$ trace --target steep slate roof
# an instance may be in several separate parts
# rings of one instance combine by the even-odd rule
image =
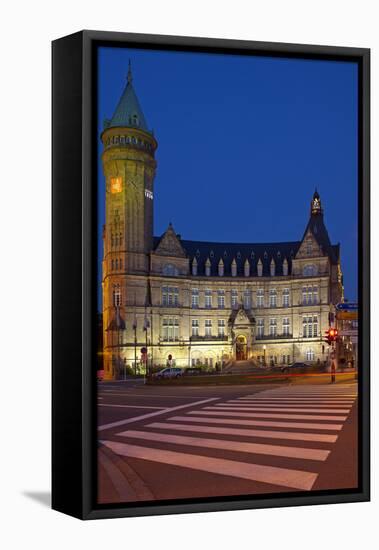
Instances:
[[[117,127],[135,127],[145,131],[149,132],[148,126],[140,105],[132,83],[132,76],[130,64],[127,79],[127,84],[116,108],[112,118],[104,121],[104,128]],[[139,123],[135,124],[133,120],[135,114]]]
[[[316,189],[311,204],[311,214],[302,239],[303,241],[309,230],[321,247],[323,252],[329,255],[330,258],[333,263],[338,263],[340,256],[340,244],[332,245],[329,236],[328,232],[324,223],[323,211],[321,205],[320,197]],[[317,211],[313,211],[312,206],[314,199],[319,199],[319,208]]]
[[[218,276],[218,264],[221,258],[224,263],[224,276],[231,276],[231,264],[234,258],[237,265],[237,276],[244,276],[244,263],[247,258],[250,264],[250,276],[257,276],[257,264],[260,258],[263,265],[263,276],[270,276],[270,263],[273,258],[275,262],[275,270],[277,275],[283,275],[283,261],[287,258],[288,266],[288,272],[291,272],[292,259],[296,254],[301,243],[300,241],[293,242],[273,243],[231,243],[209,242],[185,240],[180,240],[181,244],[185,251],[191,262],[195,256],[198,264],[197,271],[198,275],[205,275],[205,263],[209,257],[211,264],[211,276]],[[158,246],[161,237],[154,237],[154,249]]]

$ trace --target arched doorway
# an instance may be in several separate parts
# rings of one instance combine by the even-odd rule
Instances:
[[[236,341],[236,359],[237,361],[246,360],[247,358],[247,341],[245,336],[243,335],[238,335]]]

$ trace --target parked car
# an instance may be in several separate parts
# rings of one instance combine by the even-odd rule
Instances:
[[[167,367],[153,374],[153,378],[157,379],[172,378],[178,378],[183,375],[183,371],[181,368],[175,367]]]
[[[308,364],[300,362],[296,362],[289,365],[282,365],[280,368],[281,372],[285,373],[297,371],[301,371],[308,370],[311,368]]]
[[[202,373],[202,369],[199,367],[189,367],[185,369],[184,374],[184,375],[188,376],[192,376],[201,375]]]

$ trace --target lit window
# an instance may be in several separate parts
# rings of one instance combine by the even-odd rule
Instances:
[[[113,293],[113,303],[114,307],[118,307],[122,305],[122,299],[121,290],[119,285],[118,285],[114,288]]]
[[[232,289],[231,294],[231,305],[233,309],[236,309],[238,305],[238,293],[237,289]]]
[[[286,336],[289,336],[290,332],[290,321],[288,317],[284,317],[282,323],[282,334]]]
[[[306,360],[309,361],[314,361],[315,357],[315,354],[313,349],[308,349],[306,352]]]
[[[285,288],[284,290],[283,288],[282,299],[282,303],[283,307],[289,307],[290,305],[290,292],[289,288]]]
[[[199,290],[197,289],[192,289],[191,298],[191,304],[192,308],[198,308],[199,306]]]
[[[168,307],[174,307],[178,306],[178,288],[170,287],[165,287],[167,286],[163,287],[162,288],[162,305]]]
[[[179,322],[177,318],[164,318],[163,320],[162,331],[162,335],[163,341],[178,341],[179,339]]]
[[[225,320],[223,319],[219,319],[218,322],[218,336],[220,337],[224,337],[225,333]]]
[[[198,336],[199,334],[199,320],[195,319],[192,319],[192,336]]]
[[[303,319],[303,336],[304,338],[308,338],[317,337],[318,335],[318,316],[316,315],[314,316],[304,316]]]
[[[244,292],[244,309],[249,310],[247,309],[251,309],[252,304],[251,303],[251,290],[247,289],[245,289]]]
[[[270,289],[269,294],[269,307],[277,307],[277,293],[276,289]]]
[[[212,320],[210,319],[206,319],[205,322],[205,336],[211,336],[212,334]]]
[[[120,177],[111,177],[110,180],[110,190],[112,194],[120,193],[122,190],[122,178]]]
[[[264,289],[258,289],[256,294],[257,302],[257,307],[260,308],[264,307]]]
[[[270,318],[270,322],[269,329],[271,338],[272,337],[276,337],[277,333],[277,322],[276,318]]]
[[[257,338],[262,338],[264,335],[264,319],[262,318],[258,319],[257,320]]]

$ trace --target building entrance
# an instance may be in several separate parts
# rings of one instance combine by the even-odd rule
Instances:
[[[236,359],[237,361],[246,360],[247,358],[247,344],[246,337],[242,335],[241,335],[237,337],[236,342]]]

